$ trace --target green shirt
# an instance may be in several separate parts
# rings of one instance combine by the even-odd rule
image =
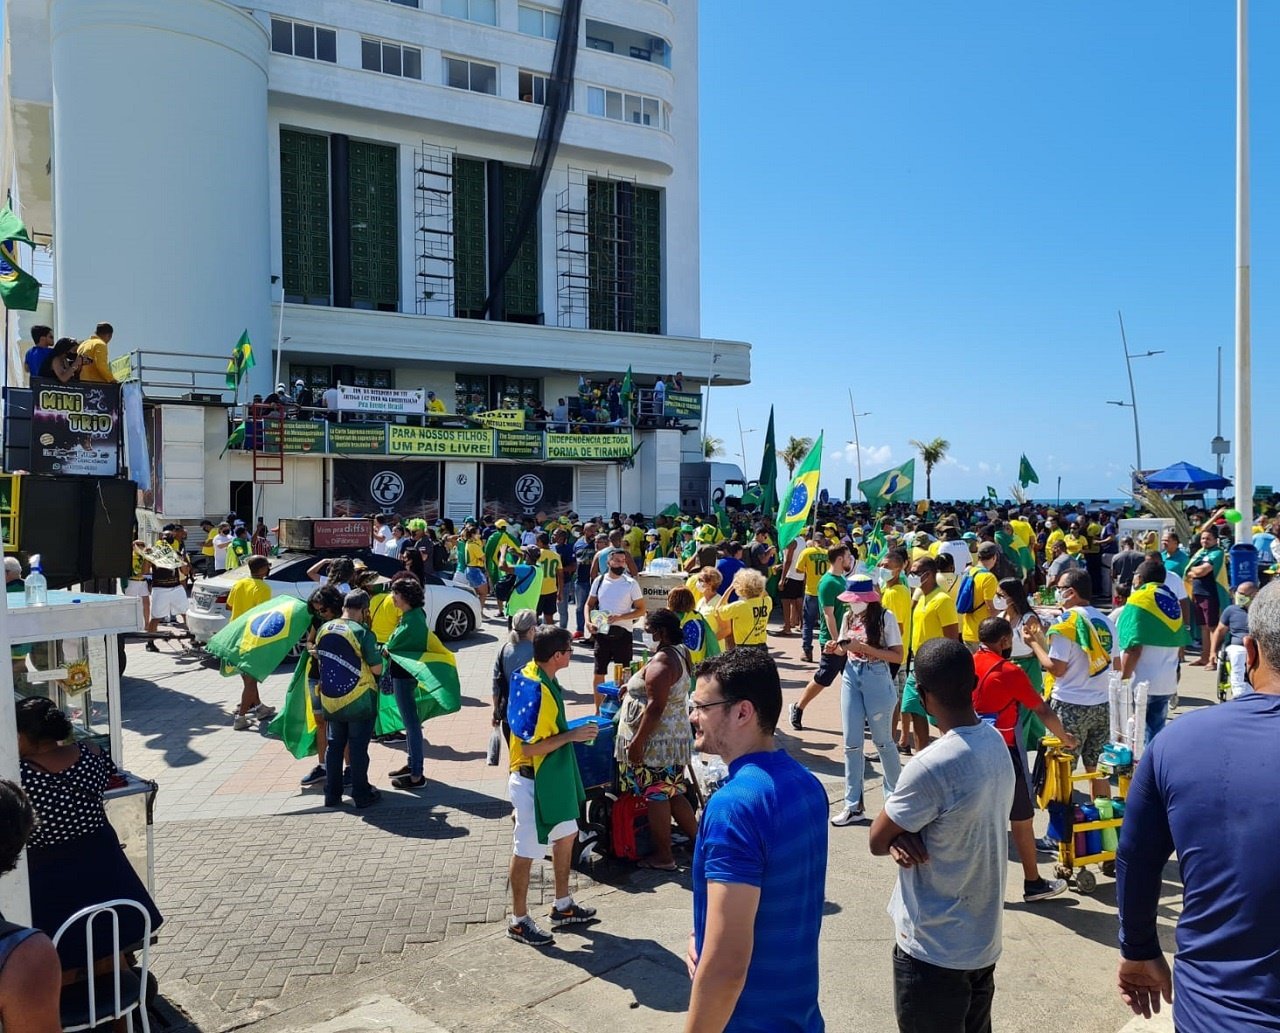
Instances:
[[[843,575],[828,571],[819,582],[817,594],[819,610],[818,622],[819,646],[825,645],[832,637],[829,633],[824,613],[826,607],[833,607],[835,624],[838,632],[847,606],[838,600],[838,596],[845,591],[846,580]]]
[[[1185,573],[1188,566],[1190,557],[1184,549],[1180,548],[1172,554],[1162,551],[1161,557],[1167,570],[1171,571],[1179,577],[1185,577]]]

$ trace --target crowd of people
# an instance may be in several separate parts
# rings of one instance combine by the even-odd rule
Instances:
[[[30,377],[62,382],[105,383],[116,383],[117,379],[111,369],[108,347],[113,337],[113,326],[107,322],[99,322],[91,335],[82,340],[69,337],[55,339],[53,329],[44,325],[33,326],[31,332],[33,344],[24,354],[24,364]]]

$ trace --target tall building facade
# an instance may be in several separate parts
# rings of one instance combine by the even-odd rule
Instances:
[[[113,358],[127,355],[147,398],[153,506],[168,516],[190,518],[234,508],[267,516],[322,515],[378,501],[359,491],[383,470],[400,471],[406,510],[462,517],[485,510],[652,511],[680,498],[680,466],[702,460],[700,414],[711,387],[746,383],[750,346],[700,337],[697,0],[585,0],[572,24],[558,0],[274,0],[253,6],[216,0],[8,0],[5,6],[4,157],[0,170],[18,213],[53,251],[52,297],[39,311],[10,321],[10,383],[31,322],[52,323],[58,335],[86,337],[99,319],[114,324]],[[431,391],[450,419],[372,411],[331,421],[299,419],[265,444],[285,452],[278,474],[234,447],[215,461],[228,432],[228,407],[300,380],[317,395],[338,383],[396,409],[400,392]],[[580,378],[600,384],[629,370],[642,398],[660,375],[681,397],[629,432],[580,424],[576,436],[529,428],[518,436],[466,420],[480,412],[577,405]],[[552,87],[553,56],[571,37],[578,46],[568,112],[540,195],[532,162]],[[243,330],[253,343],[256,364],[234,396],[222,383],[226,360]]]

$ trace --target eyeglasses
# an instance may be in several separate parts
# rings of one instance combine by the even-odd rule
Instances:
[[[739,702],[737,699],[730,698],[716,701],[697,703],[690,702],[690,710],[701,710],[713,707],[727,705]]]

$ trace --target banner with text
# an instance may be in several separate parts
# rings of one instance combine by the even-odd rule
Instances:
[[[31,472],[114,477],[121,471],[122,430],[120,385],[115,384],[85,383],[63,383],[32,378],[31,461]]]
[[[468,458],[489,458],[493,456],[495,431],[488,429],[460,429],[404,426],[393,424],[388,426],[388,446],[390,455],[455,457]]]
[[[348,424],[334,423],[328,425],[328,452],[345,455],[350,454],[383,455],[387,454],[387,423],[364,423]]]
[[[520,430],[524,428],[525,416],[524,411],[519,409],[511,410],[493,410],[479,413],[470,417],[485,426],[503,429]]]
[[[425,389],[389,389],[362,387],[340,384],[337,388],[339,395],[339,409],[345,411],[409,414],[422,414],[425,409]]]
[[[499,430],[495,432],[495,449],[494,454],[496,458],[523,460],[540,460],[545,458],[542,433],[519,430]]]
[[[631,434],[570,434],[546,433],[546,456],[550,460],[630,459],[633,453]]]
[[[702,398],[700,393],[689,393],[667,392],[664,397],[664,416],[669,420],[691,423],[700,423],[702,416]]]
[[[281,452],[279,437],[283,431],[283,451],[287,453],[310,453],[323,454],[326,450],[326,422],[321,420],[286,420],[282,421],[270,420],[262,423],[263,443],[262,448],[264,452]]]
[[[385,460],[335,459],[333,463],[333,515],[354,517],[386,512],[406,519],[417,518],[433,520],[440,515],[440,464],[432,462],[390,463]]]

